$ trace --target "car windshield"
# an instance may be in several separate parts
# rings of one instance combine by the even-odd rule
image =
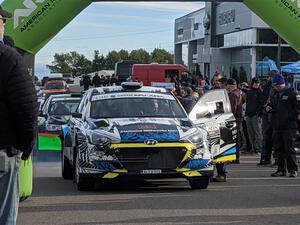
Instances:
[[[179,105],[176,100],[148,98],[121,98],[117,99],[108,99],[93,101],[91,106],[91,110],[90,117],[95,119],[102,118],[123,118],[134,117],[132,118],[141,117],[154,117],[177,118],[182,118],[186,116],[183,110]]]
[[[49,108],[49,112],[48,110],[49,115],[70,115],[75,112],[79,104],[80,100],[59,100],[61,101],[56,101],[52,102]]]
[[[64,84],[62,83],[48,83],[45,85],[45,89],[49,90],[60,89],[64,89]]]

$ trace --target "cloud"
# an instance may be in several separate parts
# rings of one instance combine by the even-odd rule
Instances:
[[[81,21],[83,22],[77,21],[75,21],[71,23],[70,26],[80,27],[91,28],[112,28],[112,26],[108,24],[104,24],[93,22]]]
[[[143,21],[146,22],[153,22],[168,23],[168,24],[172,23],[172,24],[174,23],[174,19],[155,18],[151,17],[139,16],[129,15],[107,14],[100,13],[102,14],[92,13],[83,13],[84,16],[88,16],[89,18],[94,17],[92,18],[104,19],[108,19],[125,20]]]
[[[173,11],[180,12],[191,12],[199,9],[200,8],[204,7],[204,3],[202,2],[97,2],[92,4],[99,5],[118,6],[118,7],[122,6],[129,7],[146,9],[150,9],[160,11],[170,11],[175,12]]]

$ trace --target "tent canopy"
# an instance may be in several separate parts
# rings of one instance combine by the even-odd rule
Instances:
[[[297,62],[292,64],[289,64],[285,66],[281,67],[281,71],[287,73],[300,74],[300,61]]]
[[[278,70],[276,65],[275,61],[272,61],[274,60],[267,58],[269,57],[264,57],[262,63],[258,63],[256,66],[256,70],[257,74],[260,74],[262,76],[269,72],[270,71],[276,71]]]

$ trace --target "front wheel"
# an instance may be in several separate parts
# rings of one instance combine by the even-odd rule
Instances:
[[[83,178],[80,176],[79,167],[80,166],[79,163],[78,155],[76,155],[75,166],[75,182],[77,186],[77,190],[82,191],[88,191],[93,190],[95,185],[95,181],[93,179]]]
[[[196,177],[194,178],[195,177],[187,179],[189,180],[190,187],[193,189],[207,189],[207,188],[209,184],[209,179],[211,178],[207,177]]]

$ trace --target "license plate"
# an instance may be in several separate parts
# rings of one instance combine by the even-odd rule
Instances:
[[[143,174],[161,174],[162,172],[163,171],[159,169],[157,170],[141,170],[140,173]]]

